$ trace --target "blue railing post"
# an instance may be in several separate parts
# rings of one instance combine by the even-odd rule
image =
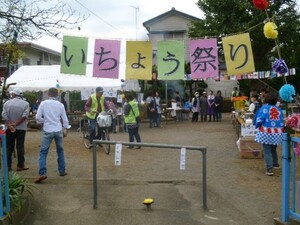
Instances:
[[[2,168],[1,172],[3,173],[0,178],[1,180],[1,184],[4,183],[4,193],[5,203],[5,207],[3,207],[3,198],[0,204],[0,207],[2,206],[0,215],[2,217],[4,216],[4,212],[7,214],[11,209],[9,195],[9,189],[8,172],[7,157],[6,138],[5,131],[1,130],[0,131],[0,136],[2,143]],[[1,189],[1,193],[3,193],[2,187],[3,185],[1,185]],[[2,182],[2,178],[3,176],[3,180]],[[0,197],[2,198],[2,196]]]
[[[288,222],[289,220],[289,198],[290,180],[290,172],[289,145],[288,134],[284,132],[283,136],[282,155],[282,222]]]

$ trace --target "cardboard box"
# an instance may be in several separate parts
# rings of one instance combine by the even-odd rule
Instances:
[[[255,126],[251,124],[242,124],[241,127],[241,136],[244,137],[255,137],[256,134],[258,129],[255,129]]]
[[[240,157],[243,159],[259,159],[263,158],[263,154],[262,145],[259,143],[255,142],[254,138],[241,138],[239,139],[239,143]]]

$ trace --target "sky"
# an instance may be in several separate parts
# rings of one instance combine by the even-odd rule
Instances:
[[[74,9],[82,14],[90,17],[80,25],[80,30],[78,29],[63,31],[59,37],[55,39],[45,36],[38,40],[33,42],[42,46],[61,52],[62,40],[63,35],[67,35],[85,37],[89,37],[89,54],[93,49],[93,43],[95,38],[102,39],[111,39],[124,41],[129,40],[148,40],[146,29],[142,26],[142,23],[170,10],[174,7],[176,10],[202,19],[203,14],[196,4],[197,0],[146,0],[77,0],[63,0]],[[92,59],[88,57],[88,62]]]

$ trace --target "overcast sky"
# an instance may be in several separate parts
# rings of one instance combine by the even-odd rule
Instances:
[[[142,23],[168,11],[173,7],[177,10],[202,19],[203,14],[197,6],[197,0],[118,0],[63,0],[66,2],[74,9],[90,17],[81,25],[81,30],[63,31],[60,38],[64,35],[67,35],[89,37],[89,50],[91,44],[95,38],[112,39],[119,39],[123,41],[130,40],[147,40],[147,32]],[[58,39],[53,39],[48,37],[44,37],[34,43],[61,52],[62,41]]]

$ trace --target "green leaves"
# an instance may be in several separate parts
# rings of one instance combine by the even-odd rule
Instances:
[[[23,201],[25,197],[26,194],[29,194],[32,198],[33,196],[33,189],[35,186],[28,184],[26,180],[20,175],[16,173],[12,172],[13,173],[9,173],[9,196],[11,203],[12,208],[16,208],[19,210],[21,210]],[[1,194],[4,195],[4,193]]]

